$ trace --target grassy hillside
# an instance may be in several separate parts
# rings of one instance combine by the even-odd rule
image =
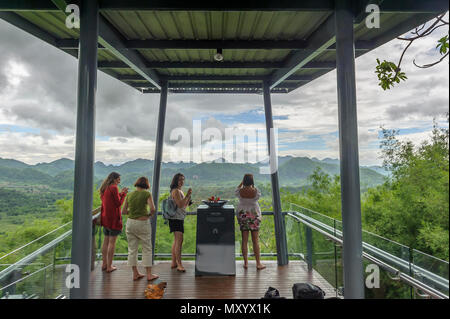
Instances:
[[[270,182],[270,176],[266,174],[260,174],[260,168],[263,164],[212,163],[163,163],[161,175],[161,186],[168,186],[174,174],[180,172],[184,174],[188,185],[216,185],[229,186],[239,183],[245,173],[252,173],[257,181],[265,183]],[[34,165],[29,165],[13,160],[0,159],[0,182],[23,183],[33,185],[46,185],[53,188],[69,190],[73,190],[73,175],[74,161],[67,159],[62,159],[47,163],[41,163]],[[324,161],[314,160],[304,157],[293,157],[288,156],[279,158],[279,179],[282,186],[298,187],[307,185],[307,179],[317,167],[329,175],[338,175],[340,171],[339,165],[331,163],[338,160],[329,160]],[[137,178],[144,175],[152,179],[153,160],[137,159],[117,166],[107,165],[97,161],[94,166],[95,184],[98,185],[110,172],[115,171],[122,175],[122,186],[132,186]],[[368,168],[361,168],[360,174],[361,180],[361,185],[364,189],[380,184],[384,181],[384,176]]]

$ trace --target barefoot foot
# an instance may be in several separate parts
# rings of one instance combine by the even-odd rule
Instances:
[[[112,266],[111,268],[107,269],[106,270],[107,273],[110,273],[118,269],[116,268],[118,267]]]
[[[150,281],[154,280],[160,277],[159,276],[159,275],[150,274],[152,275],[148,276],[147,275],[147,280]]]
[[[181,272],[185,272],[186,271],[184,267],[182,266],[178,266],[177,269],[177,271]]]
[[[146,276],[140,273],[138,273],[133,275],[133,280],[135,281],[140,279]]]
[[[257,270],[262,270],[266,268],[266,266],[262,264],[258,264],[260,265],[257,265]]]
[[[248,268],[248,264],[244,263],[243,268],[246,269]]]

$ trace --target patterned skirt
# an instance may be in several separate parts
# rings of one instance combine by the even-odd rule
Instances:
[[[239,226],[241,231],[259,231],[261,221],[256,212],[257,211],[251,210],[253,211],[246,211],[242,210],[238,212],[237,218]]]

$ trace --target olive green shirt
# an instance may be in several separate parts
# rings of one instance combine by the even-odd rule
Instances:
[[[150,192],[149,192],[145,190],[140,190],[142,191],[134,191],[129,194],[128,195],[126,201],[127,199],[128,211],[128,218],[135,219],[141,217],[150,215],[149,214],[147,201],[150,196],[151,196]]]

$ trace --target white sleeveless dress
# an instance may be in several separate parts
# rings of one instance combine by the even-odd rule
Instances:
[[[236,214],[239,225],[241,231],[258,231],[260,227],[261,219],[261,213],[258,201],[261,195],[260,191],[257,188],[257,192],[254,198],[244,198],[240,196],[240,188],[235,189],[235,194],[239,199],[239,203],[237,207]]]

